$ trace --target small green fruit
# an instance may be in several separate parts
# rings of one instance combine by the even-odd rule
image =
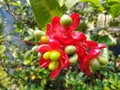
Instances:
[[[50,59],[50,56],[51,52],[49,51],[47,53],[46,51],[43,55],[43,58],[46,60]]]
[[[45,35],[45,32],[39,30],[35,30],[34,32],[34,36],[38,38],[40,38],[40,37]]]
[[[72,20],[70,16],[68,15],[63,15],[60,20],[60,24],[65,27],[69,27],[72,23]]]
[[[34,52],[37,50],[38,46],[33,46],[35,47],[32,47],[31,51]]]
[[[48,67],[48,69],[52,71],[53,70],[55,70],[58,66],[59,64],[57,63],[59,62],[54,61],[50,62],[50,63]]]
[[[40,40],[42,42],[48,43],[49,39],[49,37],[47,36],[42,36]]]
[[[103,67],[105,65],[108,64],[108,59],[102,56],[100,56],[99,55],[98,60]]]
[[[90,64],[90,65],[93,71],[94,70],[99,70],[100,68],[100,64],[98,60],[96,59],[92,59],[89,64]]]
[[[79,56],[75,53],[74,55],[70,56],[69,61],[72,65],[73,64],[77,63],[78,57]]]
[[[69,55],[73,55],[76,51],[76,47],[72,45],[67,46],[65,48],[65,52]]]
[[[33,61],[28,58],[26,58],[23,62],[24,65],[28,65],[32,63],[32,62]]]
[[[55,61],[57,61],[58,60],[60,56],[60,52],[56,51],[52,51],[50,55],[50,60]]]

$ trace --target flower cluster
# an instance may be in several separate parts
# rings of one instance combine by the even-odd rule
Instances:
[[[100,55],[101,49],[105,48],[107,46],[103,44],[99,44],[93,41],[87,39],[86,35],[82,32],[79,32],[75,31],[77,28],[80,22],[80,18],[79,14],[75,13],[74,13],[69,16],[67,15],[63,15],[61,18],[56,16],[52,18],[52,22],[51,24],[47,24],[46,35],[46,36],[41,37],[41,41],[37,44],[39,44],[39,46],[37,50],[38,52],[42,53],[42,56],[41,56],[39,61],[40,67],[49,68],[47,69],[51,70],[50,77],[53,79],[59,74],[61,70],[66,68],[70,65],[68,64],[74,63],[72,64],[79,62],[80,68],[81,71],[85,71],[88,75],[91,75],[90,65],[90,61],[95,59],[96,58]]]

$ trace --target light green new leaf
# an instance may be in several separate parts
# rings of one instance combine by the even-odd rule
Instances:
[[[65,4],[68,9],[72,8],[78,1],[79,0],[65,0]]]
[[[92,4],[93,6],[98,7],[99,10],[101,11],[105,10],[104,9],[100,4],[99,0],[79,0],[82,2],[88,2]]]
[[[97,0],[79,0],[82,2],[89,2],[97,6],[99,5],[99,1]]]
[[[54,16],[61,16],[62,14],[62,10],[57,1],[55,0],[30,0],[30,3],[34,13],[34,15],[38,24],[38,26],[44,30],[45,30],[46,24],[52,20],[50,19]]]
[[[7,73],[5,71],[1,70],[0,71],[0,80],[1,80],[7,77]]]
[[[57,0],[57,1],[61,7],[64,5],[64,0]]]

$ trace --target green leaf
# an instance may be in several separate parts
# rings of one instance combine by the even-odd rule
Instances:
[[[0,54],[4,53],[5,52],[6,48],[4,45],[0,45]]]
[[[32,50],[28,51],[24,54],[24,59],[23,64],[26,65],[30,64],[32,61],[34,57],[33,53],[31,53],[31,51]]]
[[[65,4],[68,9],[72,8],[78,1],[79,0],[65,0]]]
[[[38,26],[44,30],[46,26],[47,23],[50,22],[52,17],[55,16],[61,16],[62,14],[62,10],[57,1],[56,0],[52,1],[54,0],[30,0],[30,3],[34,13],[34,15],[38,24]]]
[[[114,18],[119,15],[120,15],[120,4],[115,4],[113,5],[112,5],[110,9],[110,13],[112,16]]]
[[[9,4],[15,6],[19,6],[20,8],[20,3],[14,2],[9,2]]]
[[[64,5],[64,0],[57,0],[57,1],[61,7]]]
[[[107,35],[102,36],[95,34],[91,35],[90,38],[94,41],[98,42],[99,43],[103,43],[109,46],[113,46],[117,44],[115,43],[117,43],[115,38],[114,38],[109,34],[107,32]]]
[[[7,78],[2,79],[0,83],[3,85],[1,86],[7,87],[11,84],[10,79],[10,77],[5,77]]]
[[[120,3],[120,0],[107,0],[107,4],[111,5]]]
[[[97,0],[79,0],[82,2],[89,2],[97,6],[99,5],[99,1]]]
[[[5,79],[3,78],[7,77],[7,73],[5,71],[1,70],[0,71],[0,80]]]
[[[96,7],[101,11],[105,10],[104,9],[100,4],[99,0],[79,0],[82,2],[88,2],[92,4],[92,5]]]

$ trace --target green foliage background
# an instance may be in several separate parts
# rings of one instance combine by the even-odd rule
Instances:
[[[111,47],[116,47],[117,43],[118,45],[120,41],[120,0],[30,0],[30,4],[29,5],[26,1],[23,5],[19,0],[4,0],[0,2],[0,7],[4,4],[6,4],[6,9],[16,20],[14,24],[16,28],[10,35],[6,36],[4,36],[3,29],[6,25],[3,25],[1,18],[0,21],[0,75],[0,90],[63,90],[116,90],[120,90],[120,55],[115,55],[113,51],[110,50]],[[108,48],[109,58],[109,64],[104,68],[94,73],[92,77],[87,76],[85,73],[79,71],[79,66],[71,66],[67,69],[62,71],[58,77],[52,81],[49,77],[49,75],[50,71],[39,67],[39,63],[38,62],[40,54],[36,53],[35,50],[37,46],[37,42],[41,39],[34,34],[36,30],[38,30],[42,32],[45,32],[47,23],[51,23],[51,20],[53,16],[57,16],[61,17],[64,13],[71,14],[72,12],[76,12],[80,14],[81,18],[81,22],[77,31],[86,33],[87,37],[99,43],[104,43],[106,44]],[[11,36],[12,35],[16,33],[18,33],[21,39],[21,40],[25,45],[24,44],[25,49],[21,49],[19,44],[11,44],[10,48],[6,47],[5,43],[12,43]],[[6,52],[12,52],[12,58],[9,58],[6,54]],[[16,7],[16,9],[15,9],[11,7]],[[100,19],[97,18],[100,17]],[[4,47],[5,49],[2,48]]]

